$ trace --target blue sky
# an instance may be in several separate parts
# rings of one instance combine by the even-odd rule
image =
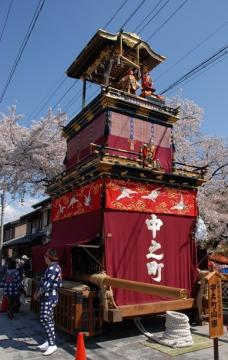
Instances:
[[[115,33],[119,30],[136,8],[141,4],[143,0],[46,0],[7,90],[0,105],[0,112],[7,112],[7,107],[16,102],[18,111],[25,115],[24,124],[29,125],[30,121],[45,115],[48,105],[52,106],[56,110],[61,107],[62,111],[67,111],[69,118],[80,111],[81,103],[80,97],[74,102],[80,92],[82,85],[79,81],[60,102],[60,100],[75,80],[66,77],[65,71],[79,53],[99,28]],[[151,74],[158,93],[228,43],[228,0],[222,0],[216,1],[210,0],[145,0],[140,8],[124,27],[125,31],[134,32],[139,26],[153,8],[157,7],[153,14],[164,5],[160,12],[139,35],[144,41],[151,37],[149,44],[154,50],[167,58],[165,62],[156,68]],[[181,85],[182,96],[194,101],[205,110],[203,129],[205,134],[227,137],[228,131],[227,110],[228,54],[219,62],[190,81]],[[0,95],[3,90],[21,45],[38,4],[40,0],[13,0],[7,23],[3,32],[4,24],[11,0],[1,0],[0,23],[0,72]],[[65,80],[54,96],[49,99],[50,95],[65,77]],[[123,3],[123,7],[106,28],[104,27]],[[182,7],[163,27],[163,24],[182,3]],[[98,89],[91,87],[88,96],[94,96]],[[180,92],[180,88],[175,91],[167,94],[169,98]],[[175,66],[172,66],[183,57],[185,58]],[[190,52],[189,56],[185,55]]]

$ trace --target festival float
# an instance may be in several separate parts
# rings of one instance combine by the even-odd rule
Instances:
[[[65,171],[50,182],[47,191],[52,201],[52,237],[49,246],[57,249],[68,288],[60,289],[60,300],[56,313],[57,324],[69,332],[87,331],[91,336],[101,330],[103,321],[116,322],[127,318],[176,310],[191,309],[196,306],[198,279],[196,248],[193,234],[198,214],[196,198],[197,188],[204,180],[204,173],[202,169],[175,163],[175,154],[172,134],[173,126],[178,119],[178,109],[167,106],[165,99],[157,94],[149,73],[166,59],[135,34],[122,31],[116,34],[99,30],[68,68],[66,73],[69,77],[82,80],[83,84],[82,96],[82,110],[62,129],[67,143],[67,151],[65,161]],[[101,91],[90,103],[86,104],[87,83],[93,83],[100,86]],[[34,248],[35,257],[41,259],[46,247],[42,246]],[[35,261],[37,272],[42,264]]]

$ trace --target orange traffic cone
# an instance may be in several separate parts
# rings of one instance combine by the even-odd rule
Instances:
[[[3,296],[1,307],[0,313],[1,312],[7,312],[8,308],[8,300],[6,296]]]
[[[84,341],[84,337],[82,332],[80,332],[78,333],[77,344],[77,348],[75,358],[75,360],[86,360],[86,353]]]

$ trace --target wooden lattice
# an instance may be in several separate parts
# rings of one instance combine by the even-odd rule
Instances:
[[[102,327],[103,317],[102,308],[98,292],[96,291],[84,290],[82,285],[80,283],[79,289],[71,289],[61,288],[59,291],[59,300],[55,310],[55,322],[56,326],[70,335],[74,335],[78,332],[84,332],[88,336],[92,336],[101,333]],[[31,305],[31,309],[35,312],[39,312],[39,302],[34,300],[32,296]],[[33,288],[33,294],[37,286],[37,284],[34,280],[32,290]]]

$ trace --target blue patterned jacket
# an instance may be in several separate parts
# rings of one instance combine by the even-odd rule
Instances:
[[[21,278],[19,273],[17,269],[8,269],[5,273],[3,277],[2,284],[4,295],[9,296],[19,296],[21,292],[22,288]]]
[[[62,285],[62,272],[60,267],[57,263],[53,262],[45,271],[43,277],[41,278],[40,285],[40,290],[41,294],[40,299],[41,302],[48,301],[57,301],[58,299],[58,290]]]

